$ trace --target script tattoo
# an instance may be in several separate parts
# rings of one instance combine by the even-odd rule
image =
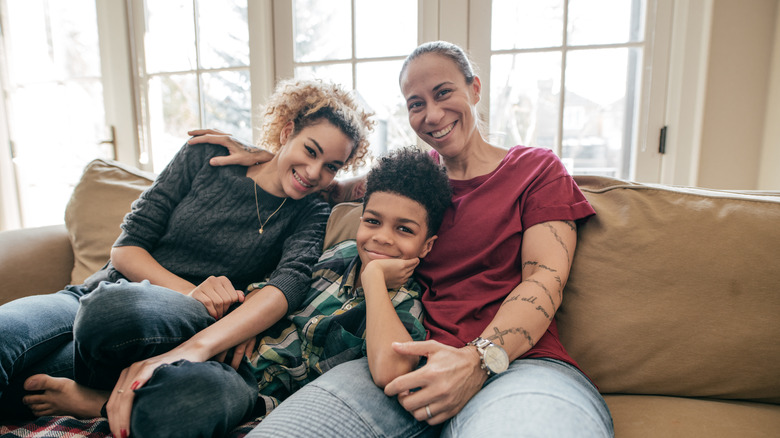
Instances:
[[[576,231],[576,224],[572,221],[563,221],[563,223],[567,225],[574,231]]]
[[[517,327],[504,330],[499,330],[499,328],[494,326],[494,335],[487,338],[492,341],[497,340],[502,346],[505,344],[504,339],[504,335],[515,334],[520,334],[527,340],[532,348],[535,344],[533,340],[528,331],[521,327]]]
[[[527,267],[525,266],[537,266],[541,269],[543,269],[553,273],[557,272],[557,270],[551,267],[541,264],[537,261],[526,261],[528,262],[524,262],[522,266],[522,270],[523,270]]]
[[[545,285],[537,280],[530,279],[525,281],[525,282],[534,284],[538,286],[543,290],[550,301],[553,309],[556,309],[556,306],[551,294]],[[544,312],[548,319],[550,319],[549,315],[545,312]]]
[[[554,278],[558,284],[559,286],[558,290],[558,294],[559,302],[563,301],[562,300],[562,293],[564,286],[560,277],[560,276],[555,275]]]
[[[565,251],[567,260],[571,261],[570,253],[568,248],[561,237],[558,234],[556,229],[552,225],[548,223],[544,223],[544,226],[548,228],[561,246],[564,251]]]

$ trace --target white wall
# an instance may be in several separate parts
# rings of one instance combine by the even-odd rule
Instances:
[[[778,6],[775,21],[775,27],[774,44],[772,52],[772,61],[770,73],[770,81],[767,96],[768,100],[765,120],[763,144],[757,190],[771,190],[780,191],[780,6]]]
[[[775,98],[768,99],[770,84],[778,81],[770,77],[771,67],[776,62],[777,54],[774,45],[778,13],[778,0],[715,0],[713,10],[699,161],[697,185],[703,187],[730,189],[758,189],[760,168],[764,174],[780,172],[780,164],[777,160],[761,164],[763,158],[777,153],[777,140],[772,147],[765,147],[765,121],[776,125],[778,118],[768,119],[768,107],[774,111],[778,104]]]

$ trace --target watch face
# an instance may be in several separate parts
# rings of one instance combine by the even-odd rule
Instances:
[[[502,348],[493,344],[484,349],[484,362],[487,368],[493,373],[501,373],[507,369],[509,363],[507,354]]]

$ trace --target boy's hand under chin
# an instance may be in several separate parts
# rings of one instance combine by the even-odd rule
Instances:
[[[420,260],[418,257],[411,259],[379,259],[373,260],[365,266],[361,275],[361,282],[365,285],[372,276],[380,276],[388,289],[397,289],[404,285],[411,277]]]

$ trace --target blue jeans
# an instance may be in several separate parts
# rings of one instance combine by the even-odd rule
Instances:
[[[0,307],[0,415],[12,418],[20,418],[33,417],[31,412],[20,400],[25,394],[23,384],[27,377],[36,374],[43,373],[58,377],[73,378],[73,322],[79,306],[79,298],[87,292],[80,286],[68,286],[66,289],[52,294],[31,296],[15,300]]]
[[[171,290],[152,285],[148,282],[134,283],[121,280],[116,283],[102,283],[94,291],[82,298],[74,326],[75,350],[75,375],[77,382],[98,389],[112,389],[121,371],[133,363],[171,350],[215,321],[199,301]],[[243,362],[238,371],[223,363],[212,361],[197,363],[180,361],[158,367],[145,385],[137,390],[131,420],[131,432],[134,437],[156,436],[207,437],[225,435],[253,412],[258,393],[257,382],[247,362]]]
[[[371,380],[367,360],[363,358],[346,363],[334,368],[299,390],[268,415],[246,438],[307,436],[330,437],[357,436],[366,437],[421,437],[426,436],[469,437],[485,436],[496,437],[540,436],[561,437],[609,437],[614,435],[611,416],[605,402],[591,382],[575,368],[561,361],[542,359],[524,359],[514,361],[506,372],[488,379],[482,389],[468,402],[460,413],[442,425],[433,428],[414,419],[394,398],[388,397]]]

